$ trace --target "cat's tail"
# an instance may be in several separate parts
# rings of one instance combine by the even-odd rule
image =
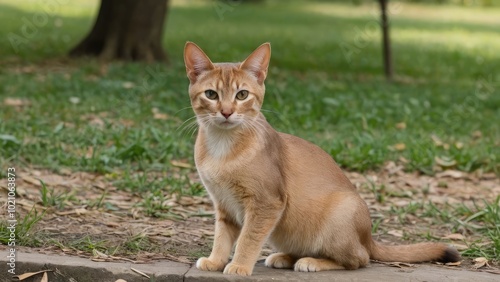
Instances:
[[[452,247],[442,243],[420,243],[408,245],[402,245],[390,246],[381,244],[375,241],[372,242],[370,258],[375,260],[393,262],[406,262],[410,263],[419,262],[434,261],[446,263],[449,262],[456,262],[461,259],[458,251]]]

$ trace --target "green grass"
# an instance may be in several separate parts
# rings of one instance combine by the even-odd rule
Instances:
[[[22,35],[23,26],[42,10],[47,9],[45,2],[0,0],[0,177],[5,177],[6,167],[36,167],[58,171],[66,169],[107,174],[117,188],[134,193],[144,193],[141,205],[149,216],[174,217],[161,203],[166,193],[197,195],[203,193],[202,186],[186,177],[195,169],[175,170],[170,161],[177,160],[193,164],[193,131],[184,122],[193,116],[187,93],[188,84],[182,57],[183,44],[189,40],[198,43],[214,61],[240,61],[262,42],[271,41],[273,52],[267,82],[267,91],[264,114],[277,130],[294,134],[316,143],[329,152],[344,169],[362,171],[380,169],[388,160],[404,164],[406,170],[432,174],[441,168],[499,173],[500,139],[500,75],[500,52],[499,7],[480,8],[404,3],[399,11],[390,14],[396,80],[388,84],[382,76],[380,37],[373,14],[377,8],[373,5],[355,6],[324,1],[291,1],[287,6],[278,1],[266,1],[265,7],[239,4],[221,15],[209,1],[173,1],[163,43],[170,56],[170,65],[115,62],[106,65],[90,59],[68,60],[65,55],[88,31],[93,23],[98,1],[74,1],[57,7],[17,50],[11,44],[12,34]],[[488,202],[491,211],[476,215],[481,209],[460,212],[455,209],[438,212],[417,204],[393,212],[401,216],[423,210],[443,220],[469,222],[490,222],[498,212],[494,203]],[[41,203],[48,207],[63,207],[67,194],[58,194],[43,185]],[[499,250],[498,226],[492,224],[480,231]],[[380,204],[389,196],[384,188],[371,185]],[[17,107],[3,104],[6,98],[22,99],[27,104]],[[40,215],[30,214],[25,223],[27,231]],[[78,248],[99,249],[99,243],[91,248],[86,240],[77,243]],[[140,238],[131,240],[129,248],[142,244]],[[102,198],[89,205],[99,207],[103,205]],[[498,259],[498,253],[486,253],[490,257]],[[477,216],[467,221],[465,214]],[[486,249],[478,247],[474,255]],[[155,112],[165,114],[155,119]]]
[[[487,239],[480,239],[472,243],[464,253],[464,255],[474,257],[485,257],[489,259],[494,259],[500,262],[500,196],[498,196],[495,201],[490,202],[484,201],[482,207],[476,206],[472,209],[465,207],[462,208],[462,215],[467,217],[463,220],[455,219],[456,223],[471,229],[475,229],[482,233]]]
[[[392,206],[390,210],[390,214],[395,215],[401,225],[409,224],[406,216],[409,214],[420,219],[427,219],[434,225],[448,226],[452,233],[461,233],[469,235],[475,234],[477,239],[469,239],[465,242],[468,248],[461,253],[466,257],[485,257],[489,260],[500,261],[500,195],[496,199],[492,200],[475,201],[472,207],[464,205],[447,205],[438,207],[431,202],[424,200],[412,201],[408,205],[401,207]],[[431,233],[424,236],[427,240],[435,240],[440,238],[434,237]],[[378,222],[374,228],[378,229]]]
[[[17,220],[14,231],[16,240],[15,242],[15,246],[20,246],[24,245],[35,246],[39,244],[39,239],[36,235],[32,233],[33,229],[37,222],[41,220],[45,214],[45,210],[41,212],[37,211],[34,206],[29,212],[21,217],[17,213]],[[8,246],[11,232],[8,228],[12,226],[2,219],[0,222],[0,243]]]
[[[40,179],[41,187],[42,185],[40,192],[41,200],[41,204],[45,207],[54,207],[60,210],[64,209],[65,206],[67,201],[75,200],[72,194],[70,193],[61,192],[57,192],[53,189],[49,189],[46,184],[42,181]]]
[[[500,259],[500,195],[491,198],[478,196],[474,199],[453,204],[437,202],[429,197],[436,196],[435,192],[430,192],[430,184],[424,184],[416,189],[404,188],[399,190],[389,189],[383,184],[376,184],[371,178],[367,178],[367,182],[359,188],[362,192],[372,194],[372,199],[377,202],[372,205],[375,211],[372,215],[372,233],[376,235],[387,234],[389,230],[402,231],[401,239],[404,241],[417,242],[423,239],[427,241],[440,241],[448,235],[458,233],[463,235],[463,239],[451,243],[457,243],[465,248],[460,253],[465,257],[484,257],[498,266]],[[436,182],[438,187],[453,189],[457,183],[448,187],[447,181]],[[405,204],[395,203],[394,199],[404,200]]]
[[[20,108],[2,105],[0,117],[1,167],[14,163],[35,165],[57,170],[63,167],[105,173],[122,168],[142,170],[168,170],[172,159],[191,159],[193,138],[180,129],[182,122],[192,116],[187,95],[187,84],[182,59],[182,46],[186,40],[196,41],[216,61],[235,61],[242,59],[263,41],[272,41],[273,53],[264,108],[271,123],[279,130],[292,133],[317,143],[333,156],[346,169],[363,171],[380,168],[386,161],[404,159],[406,169],[432,174],[437,166],[436,158],[449,160],[452,167],[466,171],[482,170],[498,172],[499,130],[494,121],[500,118],[497,74],[500,43],[493,10],[473,8],[474,13],[461,23],[454,18],[448,22],[439,20],[434,12],[425,20],[412,16],[419,11],[437,9],[446,15],[464,8],[443,6],[435,7],[405,4],[400,13],[393,16],[393,45],[397,78],[395,83],[387,84],[381,76],[379,36],[368,28],[374,21],[370,13],[372,6],[354,7],[342,4],[306,3],[298,1],[285,8],[271,1],[266,9],[249,5],[239,5],[220,18],[212,6],[200,4],[192,6],[174,2],[167,25],[165,44],[171,59],[171,66],[117,63],[102,66],[91,60],[78,60],[65,63],[46,59],[62,56],[90,27],[95,6],[79,1],[79,9],[62,6],[18,53],[14,53],[8,41],[1,41],[0,59],[6,62],[0,78],[1,98],[11,97],[29,100],[30,105]],[[0,34],[20,33],[24,17],[30,18],[36,6],[1,0],[4,24],[0,29]],[[355,51],[348,62],[340,46],[344,42]],[[168,115],[166,120],[153,119],[153,107]],[[45,40],[68,35],[72,40],[66,42]],[[393,150],[393,144],[405,144],[405,150]],[[350,17],[340,16],[337,10],[352,12]],[[404,123],[407,127],[398,129],[397,123]],[[433,141],[432,136],[438,137],[442,144]],[[363,46],[356,43],[360,37],[363,41]],[[461,44],[465,37],[468,45]]]

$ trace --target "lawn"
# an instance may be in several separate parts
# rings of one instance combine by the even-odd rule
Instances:
[[[273,51],[266,89],[265,115],[277,130],[294,134],[320,145],[347,171],[364,174],[381,174],[389,165],[396,165],[410,175],[431,177],[446,170],[472,175],[493,175],[493,187],[498,187],[500,144],[500,28],[500,7],[485,8],[401,3],[391,9],[391,33],[396,78],[389,84],[382,75],[380,36],[376,21],[377,6],[307,1],[291,1],[287,6],[275,0],[259,5],[232,4],[224,10],[214,2],[173,0],[163,43],[170,56],[169,64],[152,64],[115,62],[103,63],[90,59],[70,59],[64,56],[90,29],[98,5],[97,1],[71,1],[71,5],[48,4],[53,2],[0,0],[0,170],[0,177],[5,179],[8,166],[29,173],[34,170],[61,175],[84,173],[100,178],[118,192],[138,196],[137,205],[145,216],[163,218],[168,215],[161,203],[172,195],[204,197],[204,191],[196,178],[192,154],[195,132],[187,120],[193,116],[187,93],[188,84],[182,57],[183,46],[187,40],[197,42],[214,61],[240,61],[262,42],[271,42]],[[481,193],[469,199],[470,207],[446,204],[447,215],[437,216],[424,198],[410,211],[395,207],[387,212],[387,218],[402,213],[442,219],[431,224],[443,224],[461,218],[463,224],[456,222],[448,227],[450,232],[466,231],[478,236],[475,247],[464,250],[465,255],[500,259],[500,238],[498,193],[483,199]],[[49,193],[51,187],[32,183],[40,193],[39,199],[32,202],[55,212],[82,205],[90,210],[114,210],[103,201],[107,192],[102,193],[92,205],[81,195]],[[376,185],[366,188],[379,197],[394,197]],[[24,243],[40,246],[48,242],[40,239]],[[11,42],[15,36],[23,36],[24,41]],[[30,30],[27,23],[38,23]]]

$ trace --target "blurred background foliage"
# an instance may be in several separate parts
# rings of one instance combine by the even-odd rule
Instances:
[[[346,169],[363,171],[379,169],[390,160],[400,163],[408,170],[431,174],[444,169],[499,172],[500,135],[496,120],[500,120],[500,96],[498,92],[500,77],[500,9],[493,0],[492,7],[484,7],[477,1],[464,6],[458,2],[437,4],[422,2],[390,1],[389,16],[396,78],[392,84],[383,79],[378,1],[349,2],[341,1],[259,1],[251,4],[246,1],[223,1],[175,0],[170,3],[162,44],[170,59],[169,64],[128,63],[121,61],[103,63],[94,59],[69,59],[67,54],[88,32],[94,23],[100,1],[26,1],[0,0],[0,64],[0,143],[0,167],[15,163],[45,167],[55,170],[66,168],[104,173],[121,169],[170,170],[170,160],[182,159],[192,162],[192,132],[186,120],[194,115],[190,109],[182,54],[185,41],[195,41],[215,61],[240,61],[262,42],[271,42],[273,51],[264,107],[266,116],[274,127],[281,131],[292,133],[318,144],[328,152]],[[10,40],[16,35],[26,39],[17,45]]]

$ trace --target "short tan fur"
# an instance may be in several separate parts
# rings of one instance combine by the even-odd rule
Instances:
[[[275,268],[292,268],[298,271],[319,271],[337,269],[355,269],[366,266],[370,259],[385,261],[416,262],[427,261],[457,261],[461,258],[456,250],[442,243],[424,243],[401,246],[385,246],[373,241],[371,234],[371,220],[367,206],[354,187],[331,157],[316,145],[294,136],[276,131],[269,125],[260,110],[264,100],[265,84],[271,52],[270,43],[261,44],[243,63],[213,63],[197,45],[189,41],[185,46],[184,57],[189,84],[189,94],[199,127],[195,148],[195,161],[199,175],[214,204],[216,215],[214,244],[210,257],[198,259],[196,265],[200,270],[223,271],[228,274],[251,275],[263,245],[267,240],[278,252],[267,257],[265,265]],[[234,247],[234,256],[229,264],[229,258]]]

